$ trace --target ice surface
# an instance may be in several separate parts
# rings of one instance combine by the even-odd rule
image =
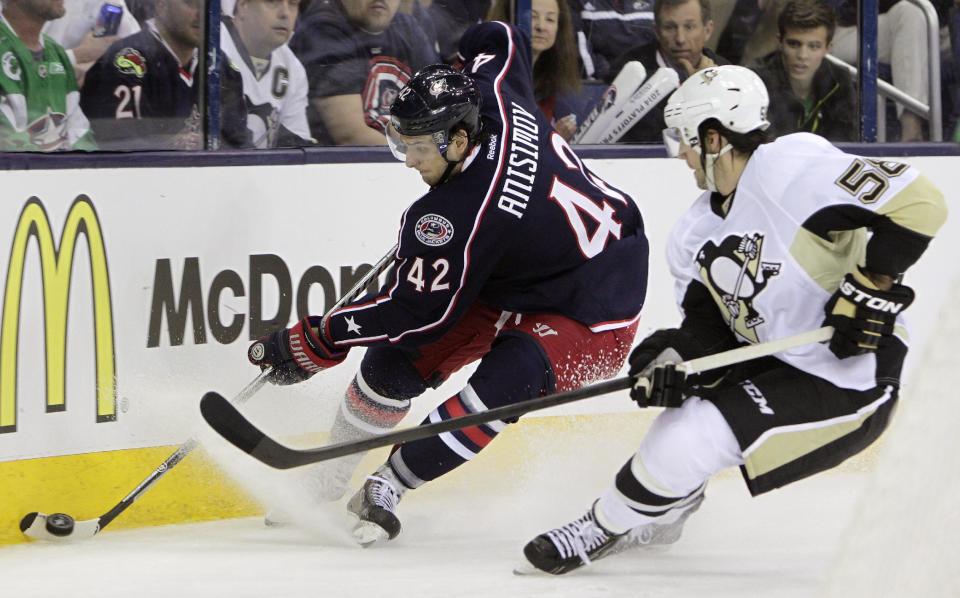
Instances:
[[[864,473],[828,473],[758,498],[751,498],[735,474],[713,481],[702,509],[688,521],[684,537],[667,551],[622,553],[566,577],[516,576],[511,570],[522,561],[521,546],[536,534],[579,515],[613,471],[597,471],[591,475],[555,476],[537,488],[523,487],[488,492],[460,482],[408,493],[399,509],[405,529],[397,539],[381,547],[362,549],[352,544],[345,532],[347,521],[340,504],[318,508],[324,512],[310,522],[309,529],[266,528],[258,518],[127,531],[106,531],[90,541],[69,545],[29,544],[0,549],[1,596],[21,598],[141,597],[266,598],[359,596],[364,597],[416,597],[483,596],[509,597],[664,596],[670,597],[819,596],[864,483]]]

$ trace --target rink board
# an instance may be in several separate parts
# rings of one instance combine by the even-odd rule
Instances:
[[[300,310],[319,314],[394,242],[402,210],[425,189],[416,175],[395,164],[331,165],[0,172],[0,245],[9,252],[0,267],[5,285],[0,346],[0,543],[18,539],[4,535],[26,510],[67,510],[81,517],[95,516],[119,500],[185,439],[204,430],[197,409],[198,399],[211,388],[231,396],[256,374],[244,357],[253,327],[292,321]],[[676,322],[672,283],[662,255],[669,228],[697,194],[690,173],[679,160],[594,160],[590,168],[634,195],[643,212],[651,244],[650,285],[639,334]],[[249,514],[259,507],[200,458],[193,455],[118,522],[117,527]],[[298,435],[325,429],[362,353],[355,350],[346,364],[298,387],[265,390],[250,403],[249,411],[273,434]],[[919,296],[910,313],[914,345],[921,347],[935,326],[946,288],[958,272],[960,224],[952,211],[948,225],[909,277]],[[960,188],[954,157],[907,158],[940,186],[953,206],[952,190]],[[631,411],[629,400],[621,394],[561,408],[560,413],[596,414]],[[412,424],[464,380],[469,371],[420,401],[406,423]]]

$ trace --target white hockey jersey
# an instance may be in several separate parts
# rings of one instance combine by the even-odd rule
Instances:
[[[240,71],[243,79],[243,90],[248,112],[248,127],[251,131],[255,148],[311,145],[312,140],[306,116],[308,84],[304,67],[285,43],[271,53],[269,67],[258,77],[252,60],[235,29],[226,17],[221,25],[221,49]]]
[[[706,286],[722,320],[739,342],[757,343],[774,340],[818,328],[824,320],[824,306],[845,274],[859,265],[879,273],[898,275],[916,260],[947,216],[942,196],[917,170],[903,163],[873,160],[846,154],[819,136],[800,132],[759,147],[748,162],[733,197],[725,202],[718,194],[703,193],[673,228],[666,255],[675,280],[678,303],[682,303],[692,282],[697,281]],[[877,356],[873,353],[840,360],[831,353],[826,344],[813,344],[776,355],[788,364],[845,388],[864,390],[877,386]],[[903,315],[898,318],[897,335],[907,344]]]

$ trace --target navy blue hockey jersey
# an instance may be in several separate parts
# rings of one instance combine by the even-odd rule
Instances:
[[[476,81],[482,95],[481,114],[485,140],[470,153],[461,172],[416,200],[402,216],[395,267],[385,287],[333,313],[327,331],[337,347],[392,344],[415,347],[433,341],[452,327],[475,300],[502,310],[523,313],[557,313],[586,324],[596,332],[627,326],[637,320],[646,290],[648,247],[641,214],[631,197],[591,173],[539,112],[534,100],[528,48],[519,31],[502,23],[484,23],[469,29],[462,38],[460,48],[465,72]]]

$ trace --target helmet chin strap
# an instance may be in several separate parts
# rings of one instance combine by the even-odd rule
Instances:
[[[438,186],[446,182],[449,178],[457,165],[463,162],[463,160],[453,161],[450,160],[444,155],[445,160],[447,161],[447,165],[443,173],[438,181],[434,186]]]
[[[454,161],[447,157],[447,153],[449,150],[449,145],[443,153],[443,158],[447,161],[447,165],[443,173],[434,187],[438,186],[444,183],[449,179],[457,165],[462,164],[470,154],[470,150],[472,149],[473,145],[469,143],[468,144],[461,159]]]
[[[704,164],[705,180],[708,190],[714,192],[718,192],[714,171],[715,165],[719,158],[733,149],[732,145],[730,143],[726,143],[720,150],[718,153],[708,153],[704,154]]]

